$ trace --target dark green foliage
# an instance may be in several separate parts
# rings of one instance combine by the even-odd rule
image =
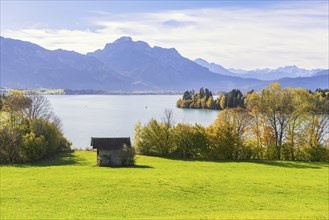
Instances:
[[[184,92],[183,96],[183,100],[192,100],[192,98],[194,94],[194,92],[192,91],[188,92],[190,91],[185,91],[187,92]]]
[[[244,96],[241,91],[237,89],[233,89],[233,90],[229,92],[224,94],[221,98],[224,98],[225,101],[221,107],[222,109],[233,108],[239,107],[243,108],[245,107],[244,102],[245,97]]]

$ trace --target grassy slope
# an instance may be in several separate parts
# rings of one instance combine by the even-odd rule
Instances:
[[[103,168],[95,166],[95,152],[83,152],[79,151],[48,162],[44,162],[32,165],[12,166],[1,166],[1,219],[17,218],[21,219],[28,218],[42,219],[49,218],[82,218],[86,219],[117,218],[190,218],[261,219],[328,219],[328,164],[319,163],[279,162],[254,163],[250,162],[207,162],[181,161],[142,156],[137,157],[137,168]]]

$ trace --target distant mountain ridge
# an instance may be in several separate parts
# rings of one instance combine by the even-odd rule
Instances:
[[[1,37],[1,69],[0,86],[14,88],[39,88],[90,89],[114,91],[182,91],[206,87],[214,91],[226,91],[236,88],[243,90],[259,89],[270,82],[257,79],[242,78],[239,74],[230,72],[223,67],[213,66],[222,71],[219,73],[214,73],[207,68],[180,55],[176,49],[172,48],[168,49],[155,46],[151,48],[146,42],[140,41],[134,41],[129,37],[122,37],[111,43],[106,44],[104,48],[83,55],[73,51],[60,50],[48,50],[33,43]],[[291,84],[309,89],[313,89],[306,84],[300,85],[289,81],[285,84]]]
[[[207,68],[212,72],[221,74],[226,75],[239,77],[239,74],[235,73],[231,71],[230,71],[222,66],[218,64],[212,63],[208,63],[206,60],[199,58],[193,61],[196,62],[196,63]]]
[[[237,76],[243,78],[254,78],[256,79],[269,81],[272,80],[277,80],[283,78],[289,77],[290,78],[305,77],[309,77],[313,76],[317,73],[325,70],[323,69],[318,69],[308,70],[299,68],[295,65],[291,66],[280,67],[276,69],[269,69],[269,68],[250,70],[237,69],[231,68],[227,69],[220,65],[215,63],[210,63],[205,60],[199,58],[195,60],[195,62],[207,68],[211,71],[217,73],[234,76]]]

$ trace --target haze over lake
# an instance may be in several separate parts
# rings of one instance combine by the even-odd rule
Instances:
[[[54,113],[62,119],[64,135],[73,143],[72,148],[85,148],[90,146],[90,137],[125,137],[130,136],[133,140],[134,132],[134,127],[137,122],[147,123],[152,118],[159,120],[163,119],[165,109],[172,109],[174,113],[174,119],[175,123],[181,122],[193,124],[198,123],[205,125],[211,124],[216,118],[219,112],[215,110],[180,109],[176,107],[176,101],[182,96],[178,95],[72,95],[58,95],[54,96],[47,96],[52,105]]]

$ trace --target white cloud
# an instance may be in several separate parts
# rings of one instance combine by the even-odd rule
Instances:
[[[174,47],[184,56],[191,59],[200,57],[223,65],[227,67],[246,68],[246,69],[267,67],[276,67],[294,64],[306,68],[328,68],[328,37],[328,4],[321,2],[317,4],[299,5],[287,5],[283,7],[261,8],[223,8],[180,10],[166,11],[154,13],[133,13],[116,15],[98,12],[97,17],[92,18],[93,25],[98,28],[91,27],[93,31],[89,30],[39,29],[7,30],[1,30],[4,36],[30,41],[50,49],[56,49],[60,48],[84,53],[103,48],[106,43],[111,42],[122,36],[132,36],[134,40],[142,40],[147,42],[152,46],[156,45],[164,47]]]

